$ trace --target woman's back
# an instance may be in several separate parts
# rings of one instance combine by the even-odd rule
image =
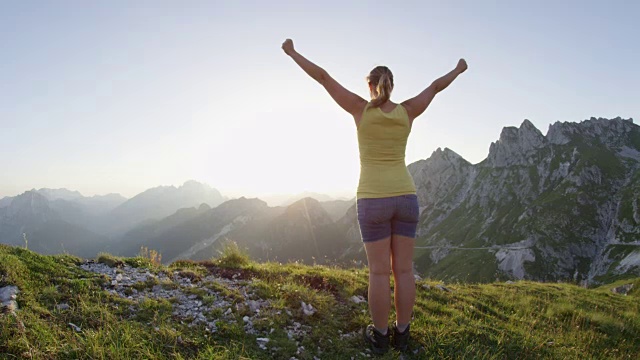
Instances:
[[[415,193],[415,186],[405,164],[405,153],[407,140],[411,130],[410,120],[406,110],[403,106],[398,104],[390,111],[386,113],[380,107],[366,106],[358,125],[358,139],[360,154],[361,171],[358,189],[358,198],[378,198],[402,195]]]

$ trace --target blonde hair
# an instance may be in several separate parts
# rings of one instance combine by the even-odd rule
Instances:
[[[367,77],[367,81],[374,86],[375,92],[370,93],[372,97],[371,106],[374,107],[379,107],[390,99],[390,94],[394,87],[393,80],[393,73],[385,66],[377,66],[371,71]]]

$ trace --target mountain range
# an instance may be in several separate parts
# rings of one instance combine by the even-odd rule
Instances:
[[[640,274],[640,127],[631,120],[592,118],[582,122],[556,122],[543,134],[527,119],[518,127],[505,127],[497,141],[491,144],[487,158],[473,165],[448,148],[436,149],[430,157],[407,166],[416,184],[421,210],[415,257],[416,270],[425,276],[466,281],[492,281],[498,279],[568,280],[591,283]],[[315,198],[298,196],[273,207],[259,199],[228,199],[207,185],[190,181],[179,187],[159,187],[148,190],[128,200],[116,195],[87,198],[75,191],[43,189],[32,190],[13,198],[0,199],[0,242],[23,245],[25,232],[30,249],[46,253],[66,251],[83,256],[94,256],[98,250],[125,256],[135,256],[142,246],[159,251],[167,263],[181,258],[204,259],[216,256],[225,243],[234,241],[258,260],[299,261],[307,263],[345,263],[365,261],[357,223],[355,200],[331,200],[315,194]]]

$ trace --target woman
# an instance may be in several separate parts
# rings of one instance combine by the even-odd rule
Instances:
[[[399,104],[392,102],[390,96],[394,86],[393,75],[385,65],[374,68],[367,78],[371,99],[370,103],[344,88],[323,69],[296,52],[292,40],[286,39],[281,48],[310,76],[321,84],[341,107],[353,116],[357,128],[361,168],[357,197],[358,220],[369,265],[369,278],[368,301],[373,324],[364,329],[364,338],[375,353],[385,353],[392,339],[394,348],[402,351],[406,349],[409,337],[410,322],[415,299],[415,282],[413,272],[413,252],[419,213],[419,209],[414,182],[405,165],[405,148],[413,120],[424,112],[437,93],[443,90],[468,68],[464,59],[460,59],[455,69],[435,81],[417,96]],[[396,317],[391,330],[388,326],[390,307],[390,270],[392,270],[395,283],[394,293]]]

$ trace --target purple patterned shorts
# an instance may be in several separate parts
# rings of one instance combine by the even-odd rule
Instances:
[[[357,200],[357,211],[359,224],[363,242],[370,242],[383,239],[389,237],[393,234],[415,238],[419,217],[419,206],[417,196],[413,194],[382,198],[362,198]]]

